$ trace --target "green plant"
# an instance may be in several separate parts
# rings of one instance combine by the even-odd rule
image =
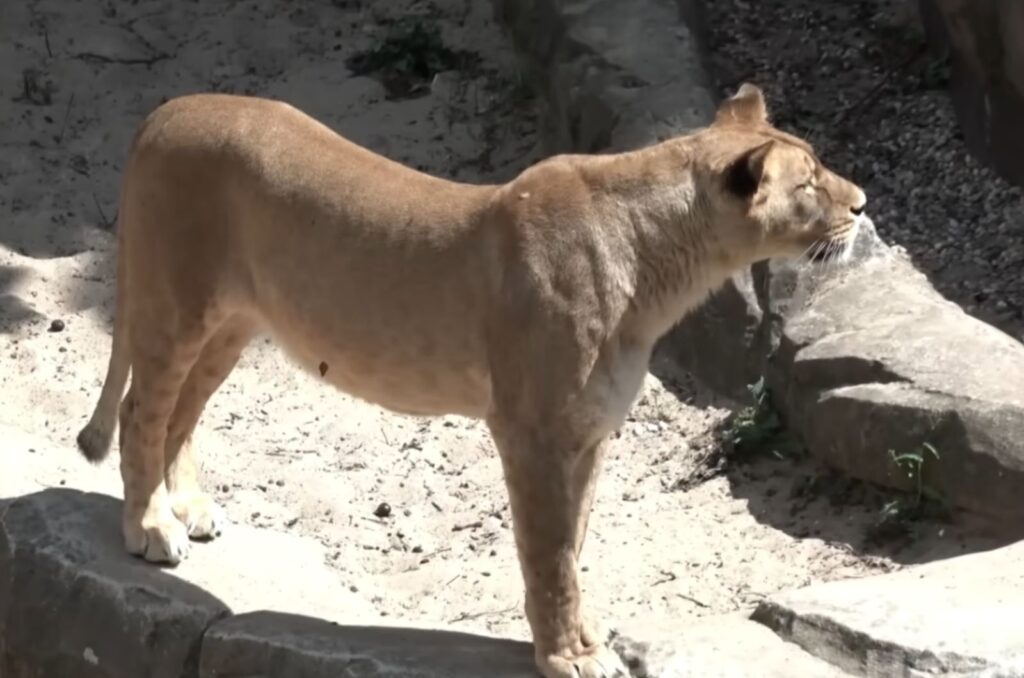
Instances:
[[[747,386],[754,404],[740,410],[728,421],[723,441],[735,456],[746,457],[756,453],[767,453],[780,459],[793,457],[802,451],[802,447],[787,432],[779,415],[772,402],[771,394],[762,377],[756,382]]]
[[[890,449],[888,453],[893,462],[904,472],[911,481],[914,487],[912,503],[914,507],[919,507],[928,499],[942,503],[944,498],[936,490],[924,482],[924,468],[926,460],[929,455],[937,461],[941,459],[936,447],[925,441],[917,451],[899,454]]]
[[[405,18],[392,24],[381,43],[374,48],[357,53],[346,59],[346,65],[354,75],[375,74],[381,79],[393,99],[425,93],[431,79],[437,73],[449,70],[464,70],[479,65],[479,55],[462,50],[452,50],[444,44],[438,25],[417,18]]]
[[[898,453],[890,449],[888,455],[896,467],[905,474],[911,482],[912,489],[898,497],[884,503],[879,513],[879,518],[869,536],[878,542],[900,536],[915,536],[916,526],[921,520],[945,517],[948,513],[948,505],[940,492],[925,482],[925,468],[929,459],[939,461],[941,457],[937,449],[930,443],[924,441],[918,449],[910,452]]]
[[[929,61],[922,70],[919,80],[921,89],[926,90],[943,90],[948,86],[951,76],[951,59],[948,55]]]

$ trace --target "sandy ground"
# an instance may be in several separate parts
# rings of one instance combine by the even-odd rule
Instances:
[[[160,0],[84,3],[41,0],[3,4],[0,26],[0,388],[0,426],[52,441],[57,451],[46,452],[10,437],[0,451],[0,472],[23,491],[57,485],[121,492],[115,455],[92,468],[75,453],[72,440],[94,405],[107,359],[113,277],[111,224],[115,216],[118,172],[134,128],[162,98],[197,90],[242,91],[286,99],[371,149],[437,174],[475,181],[502,180],[535,159],[532,109],[515,82],[513,60],[486,3],[443,0],[427,5],[404,0],[370,12],[358,2],[314,2],[287,13],[274,1],[176,3]],[[521,587],[498,460],[483,426],[457,417],[426,420],[397,416],[336,393],[295,370],[266,340],[258,340],[208,408],[198,437],[206,486],[224,504],[233,522],[311,536],[323,544],[331,574],[364,602],[370,624],[387,617],[525,637]],[[951,526],[923,525],[916,541],[873,551],[864,544],[883,498],[868,489],[832,477],[806,462],[761,460],[703,479],[717,448],[714,432],[728,412],[678,375],[665,383],[652,376],[614,446],[600,489],[583,562],[588,600],[611,621],[633,618],[683,619],[745,608],[767,593],[829,579],[858,576],[985,545],[963,540]],[[344,59],[379,42],[392,18],[418,12],[440,28],[445,45],[481,56],[472,69],[443,74],[424,95],[392,101],[376,79],[351,75]],[[224,551],[217,561],[229,573],[233,560],[274,556]],[[374,515],[381,503],[390,505],[389,517]],[[217,541],[194,549],[217,550]]]

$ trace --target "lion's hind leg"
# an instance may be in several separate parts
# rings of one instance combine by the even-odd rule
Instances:
[[[165,480],[165,449],[169,421],[175,408],[181,389],[205,342],[205,327],[201,321],[181,322],[180,315],[165,307],[154,297],[133,318],[131,337],[132,363],[132,382],[121,408],[121,471],[124,487],[123,527],[126,550],[154,562],[178,564],[188,553],[188,537],[185,527],[173,512],[171,499]]]
[[[198,478],[198,467],[193,440],[193,434],[207,402],[233,370],[255,332],[254,323],[242,317],[235,317],[228,320],[207,340],[181,388],[174,411],[169,422],[164,455],[166,484],[170,494],[173,513],[185,526],[191,539],[208,539],[219,536],[226,522],[225,514],[210,496],[202,491]]]

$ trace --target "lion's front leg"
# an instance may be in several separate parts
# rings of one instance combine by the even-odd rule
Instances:
[[[538,666],[546,678],[609,678],[628,675],[619,659],[585,622],[581,610],[581,595],[578,579],[578,554],[582,544],[604,444],[568,453],[535,431],[492,421],[491,428],[501,455],[512,512],[514,532],[526,590],[526,614],[532,632]]]

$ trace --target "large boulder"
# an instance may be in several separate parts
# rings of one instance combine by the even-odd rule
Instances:
[[[919,0],[920,13],[928,40],[938,52],[949,52],[952,62],[951,97],[968,146],[1012,183],[1024,185],[1024,93],[1024,2],[979,2],[975,0]]]
[[[921,453],[921,482],[951,503],[1001,520],[1008,525],[1019,525],[1024,516],[1024,346],[1002,332],[970,316],[937,293],[900,250],[883,245],[870,227],[861,237],[859,260],[845,269],[825,275],[799,274],[785,309],[779,345],[771,360],[767,381],[788,424],[800,435],[813,455],[857,478],[912,490],[919,477],[895,463],[893,455]]]
[[[808,652],[851,673],[866,678],[889,678],[895,676],[937,676],[989,678],[1024,678],[1024,633],[1020,633],[1020,620],[1024,612],[1024,543],[984,553],[968,555],[911,568],[897,573],[815,585],[802,589],[774,595],[760,604],[752,617]]]
[[[128,677],[179,678],[196,674],[202,635],[212,622],[228,614],[228,608],[215,596],[128,555],[121,544],[120,529],[121,502],[106,496],[62,489],[51,489],[0,503],[0,676],[7,678],[124,678]]]

